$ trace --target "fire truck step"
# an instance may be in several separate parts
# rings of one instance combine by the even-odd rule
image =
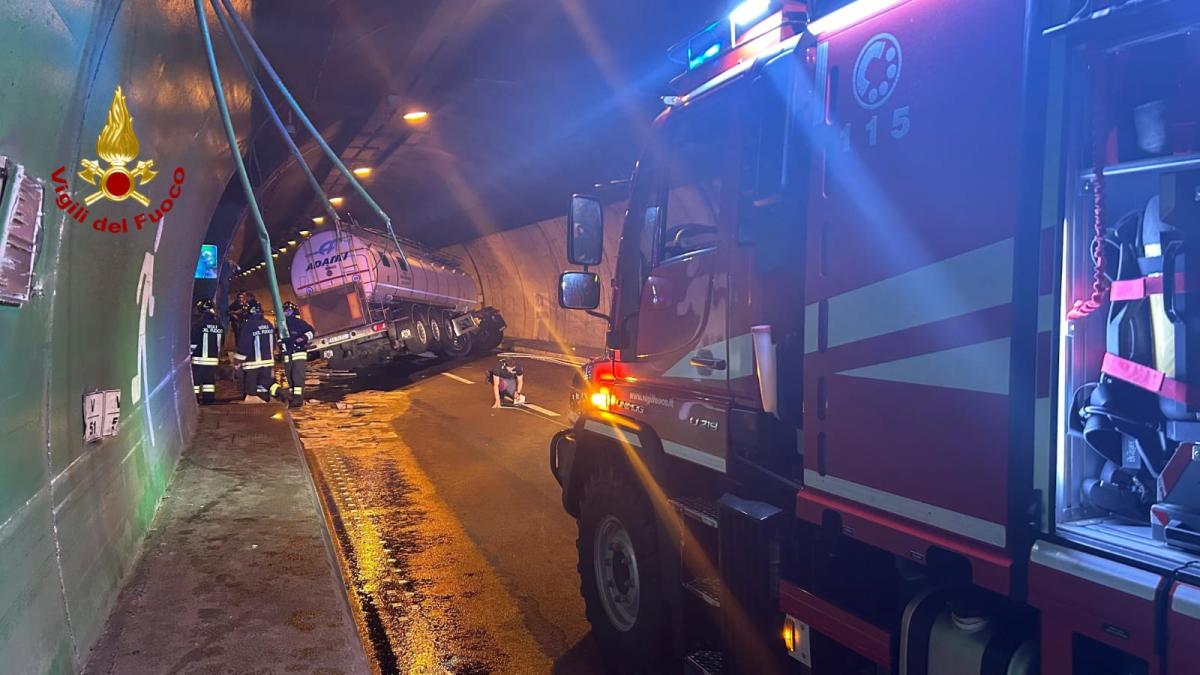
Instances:
[[[683,585],[691,593],[713,607],[719,608],[721,605],[721,597],[722,585],[720,579],[713,577],[707,578],[698,578],[685,581]]]
[[[697,497],[682,497],[670,499],[671,504],[680,514],[715,529],[719,526],[718,512],[718,505],[715,501]]]
[[[722,652],[709,650],[702,650],[690,654],[684,658],[684,675],[720,675],[724,673],[724,658]]]

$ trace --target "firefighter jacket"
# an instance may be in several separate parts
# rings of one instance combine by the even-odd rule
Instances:
[[[309,343],[315,335],[314,328],[298,315],[286,317],[286,324],[293,349],[292,354],[285,354],[285,360],[308,360],[307,349]]]
[[[274,326],[262,316],[252,314],[247,316],[241,327],[238,337],[236,358],[244,369],[254,369],[274,366]]]
[[[219,352],[222,341],[224,330],[217,316],[212,312],[203,312],[193,322],[191,333],[191,361],[192,365],[209,366],[218,366]]]

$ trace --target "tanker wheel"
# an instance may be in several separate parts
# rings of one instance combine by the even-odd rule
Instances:
[[[455,336],[449,312],[441,311],[437,313],[436,321],[440,326],[443,337],[442,346],[442,353],[449,358],[458,358],[468,353],[472,347],[472,334],[466,334]]]
[[[621,673],[659,673],[668,656],[670,642],[668,614],[665,600],[657,594],[663,591],[660,578],[661,560],[653,511],[636,484],[623,473],[605,466],[588,480],[581,501],[577,545],[579,557],[578,568],[587,616],[608,664]]]
[[[439,319],[440,310],[433,308],[425,308],[424,313],[428,326],[430,334],[429,344],[432,351],[440,355],[443,353],[442,349],[445,339],[445,335],[442,324]]]
[[[405,342],[411,352],[415,354],[423,353],[429,350],[431,342],[431,336],[428,321],[423,311],[415,306],[412,311],[412,338]]]

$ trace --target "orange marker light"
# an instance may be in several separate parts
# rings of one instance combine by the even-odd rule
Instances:
[[[590,400],[593,406],[601,410],[608,411],[615,398],[608,387],[601,387],[598,391],[593,393]]]
[[[429,116],[428,111],[422,111],[417,110],[408,112],[403,115],[403,119],[407,122],[415,124],[423,122],[427,120]]]

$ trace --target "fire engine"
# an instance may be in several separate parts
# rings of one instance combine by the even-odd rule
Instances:
[[[575,424],[552,440],[549,459],[567,511],[577,519],[581,591],[601,652],[621,672],[831,673],[1121,675],[1200,674],[1200,366],[1200,306],[1195,310],[1200,239],[1200,4],[1190,0],[868,0],[803,3],[751,0],[670,50],[683,68],[633,175],[612,284],[606,356],[584,367],[573,395]],[[576,195],[568,217],[568,259],[582,268],[559,278],[560,305],[594,312],[601,303],[602,209],[598,197]]]

